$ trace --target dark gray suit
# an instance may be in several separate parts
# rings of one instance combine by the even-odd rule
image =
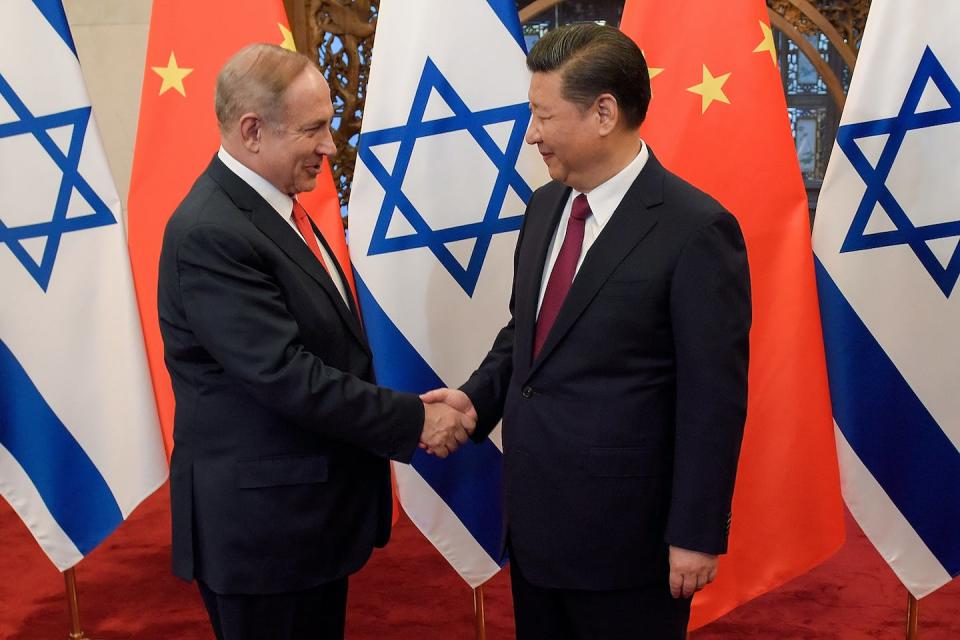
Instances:
[[[511,316],[484,362],[463,387],[480,415],[475,438],[484,438],[502,417],[506,519],[512,551],[527,580],[540,587],[594,591],[628,589],[667,583],[667,545],[717,554],[726,551],[732,495],[747,401],[748,334],[751,318],[748,268],[743,238],[736,220],[719,203],[664,169],[653,154],[588,252],[538,357],[532,358],[538,298],[545,261],[570,188],[554,181],[535,192],[530,200],[516,251]]]
[[[294,230],[248,185],[215,158],[167,223],[159,269],[159,312],[167,365],[172,377],[176,406],[171,482],[174,572],[183,579],[198,579],[220,594],[268,594],[301,590],[337,580],[361,568],[375,547],[385,544],[389,536],[392,504],[388,459],[408,461],[417,447],[425,413],[418,396],[393,392],[374,385],[371,355],[355,310],[347,307],[326,271]]]

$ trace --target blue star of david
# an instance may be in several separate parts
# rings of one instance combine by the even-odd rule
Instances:
[[[385,193],[368,250],[368,256],[427,247],[469,296],[473,295],[493,235],[519,230],[523,215],[499,217],[510,186],[525,203],[533,191],[515,168],[530,115],[527,102],[474,112],[470,110],[432,60],[427,58],[408,117],[405,125],[362,134],[359,143],[359,156],[383,188]],[[416,140],[466,129],[497,169],[497,177],[481,219],[477,222],[436,230],[432,229],[403,192],[402,186]],[[444,100],[455,115],[424,122],[424,115],[432,89]],[[371,150],[378,145],[401,142],[392,172],[388,171]],[[501,149],[483,127],[500,122],[514,122],[505,151]],[[473,251],[466,267],[460,264],[447,247],[447,243],[476,238]],[[413,233],[388,238],[387,233],[395,210],[402,214],[414,229]]]
[[[10,106],[18,119],[0,125],[0,138],[31,134],[63,173],[54,208],[49,221],[12,227],[3,223],[3,211],[0,211],[0,244],[5,244],[43,290],[47,290],[63,234],[113,224],[117,222],[109,208],[80,174],[78,169],[83,143],[91,112],[90,106],[41,116],[33,115],[0,73],[0,95]],[[92,207],[93,213],[67,218],[67,210],[74,190]],[[66,126],[73,126],[68,150],[66,155],[49,135],[49,130]],[[37,261],[24,249],[22,241],[45,236],[46,242],[41,259]],[[29,195],[23,200],[30,201]]]
[[[839,128],[837,138],[838,144],[866,184],[866,190],[841,248],[841,253],[901,245],[908,245],[944,294],[949,297],[960,276],[960,244],[945,268],[927,244],[930,240],[960,236],[960,220],[917,226],[911,221],[903,207],[885,184],[907,133],[912,130],[951,124],[960,122],[960,92],[930,48],[926,47],[898,114],[893,117],[845,125]],[[856,142],[859,138],[889,134],[876,166],[872,166]],[[916,111],[928,81],[932,81],[950,106],[920,113]],[[878,203],[894,223],[895,230],[866,233],[866,227]]]

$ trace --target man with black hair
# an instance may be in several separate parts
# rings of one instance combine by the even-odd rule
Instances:
[[[615,28],[581,23],[549,32],[529,51],[531,121],[525,140],[538,146],[553,180],[531,196],[516,250],[511,315],[480,367],[459,390],[441,389],[424,396],[428,402],[444,402],[478,419],[474,440],[486,437],[502,417],[506,518],[505,545],[509,550],[518,639],[672,639],[685,637],[692,595],[716,577],[718,555],[726,551],[733,487],[746,412],[750,286],[744,241],[736,219],[719,203],[665,169],[637,134],[651,97],[648,70],[638,46]]]

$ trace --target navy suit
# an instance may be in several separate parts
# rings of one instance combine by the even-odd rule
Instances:
[[[409,461],[416,449],[425,414],[418,396],[391,391],[374,385],[371,354],[355,310],[344,302],[330,277],[299,236],[257,192],[215,158],[167,223],[159,269],[159,312],[166,359],[176,399],[171,485],[174,572],[183,579],[197,579],[219,594],[267,594],[299,591],[335,581],[361,568],[375,547],[385,544],[389,536],[392,504],[388,459]]]
[[[517,247],[510,319],[480,367],[463,387],[480,415],[475,438],[484,438],[502,417],[506,519],[511,550],[529,582],[546,588],[597,591],[667,585],[667,545],[717,554],[726,550],[732,496],[747,401],[748,337],[751,315],[748,269],[744,242],[737,222],[719,203],[664,169],[652,154],[584,259],[540,354],[532,358],[538,298],[549,247],[570,189],[554,181],[536,191],[529,202]]]

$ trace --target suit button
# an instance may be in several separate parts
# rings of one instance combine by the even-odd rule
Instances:
[[[532,397],[533,393],[533,391],[531,387],[527,386],[522,389],[521,394],[524,399],[528,399]]]

